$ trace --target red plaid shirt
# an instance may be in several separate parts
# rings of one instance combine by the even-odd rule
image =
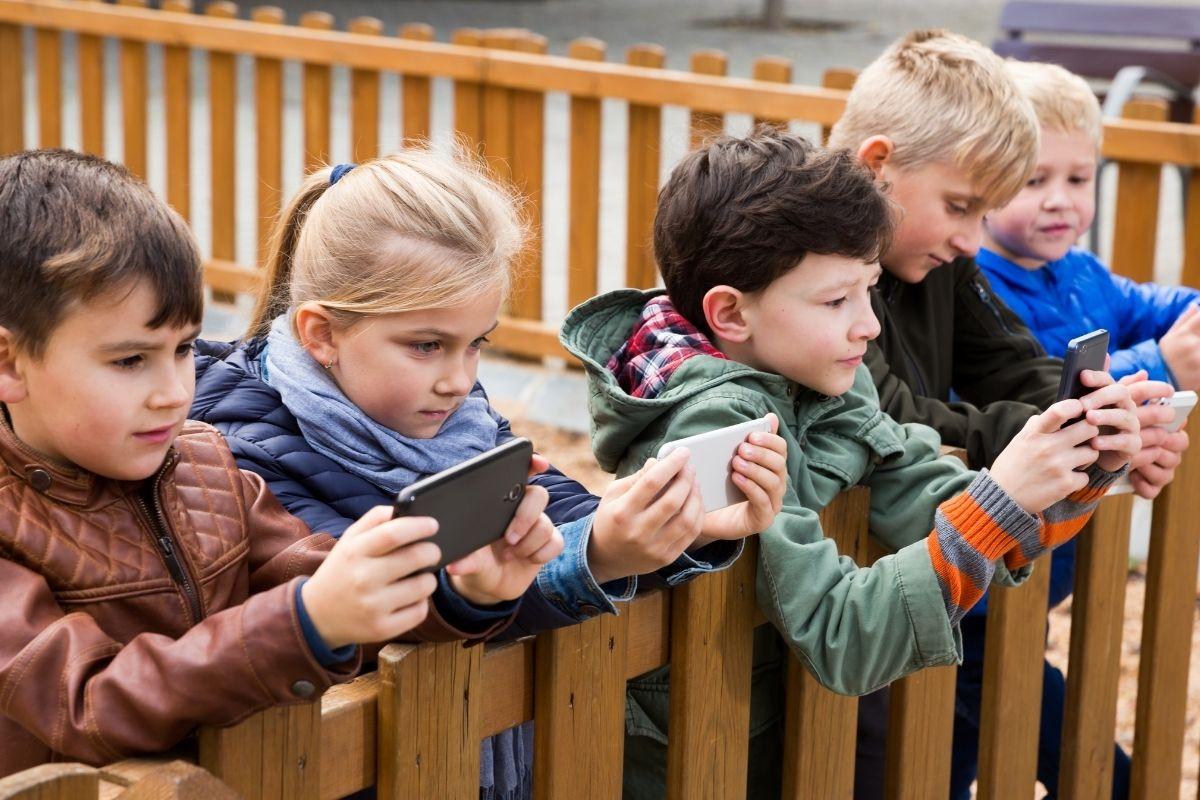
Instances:
[[[715,348],[707,337],[677,311],[667,295],[659,295],[647,302],[627,341],[613,355],[605,367],[617,377],[618,383],[625,392],[634,397],[652,399],[664,390],[673,372],[687,359],[701,354],[723,359],[725,355]]]

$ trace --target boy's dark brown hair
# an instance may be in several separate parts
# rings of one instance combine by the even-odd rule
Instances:
[[[814,146],[801,137],[762,126],[744,138],[724,136],[682,158],[659,193],[653,239],[656,260],[670,298],[681,314],[711,337],[702,308],[703,296],[714,286],[727,285],[747,293],[761,290],[796,266],[809,253],[875,260],[887,249],[892,229],[891,205],[867,168],[860,165],[848,151],[831,151]]]
[[[102,159],[66,150],[23,151],[0,159],[0,325],[11,331],[18,347],[39,358],[52,333],[73,305],[115,291],[130,290],[140,281],[147,281],[159,301],[149,328],[198,324],[203,314],[203,283],[199,253],[184,220],[127,169]]]

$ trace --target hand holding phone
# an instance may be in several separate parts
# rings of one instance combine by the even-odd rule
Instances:
[[[709,512],[747,500],[746,495],[734,482],[732,463],[738,449],[750,434],[757,431],[770,432],[772,424],[765,418],[752,420],[665,443],[660,448],[657,454],[658,461],[662,461],[676,449],[687,449],[690,454],[690,462],[696,472],[696,478],[700,488],[705,512]]]

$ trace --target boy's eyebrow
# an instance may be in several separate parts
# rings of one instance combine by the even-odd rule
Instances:
[[[101,345],[98,349],[103,353],[116,352],[139,351],[156,351],[164,348],[161,343],[144,340],[130,339]],[[184,341],[198,338],[201,332],[200,327],[196,327],[183,338]]]
[[[974,208],[984,204],[987,200],[980,196],[951,191],[946,194],[948,198],[956,201],[963,202],[969,207]]]
[[[820,289],[821,292],[833,291],[848,288],[856,285],[860,282],[860,277],[848,277],[848,278],[828,284]],[[882,275],[882,269],[877,263],[871,273],[868,282],[876,279]]]

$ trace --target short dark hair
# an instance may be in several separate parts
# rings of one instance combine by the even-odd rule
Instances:
[[[671,300],[681,314],[706,334],[712,335],[701,308],[704,295],[715,285],[728,285],[745,292],[759,291],[798,265],[808,253],[877,260],[888,246],[893,226],[891,205],[869,171],[847,151],[833,151],[817,147],[800,137],[762,125],[744,138],[724,136],[682,158],[659,193],[653,236],[655,258]]]
[[[198,324],[203,314],[203,279],[197,246],[184,220],[127,169],[100,158],[65,150],[38,150],[16,153],[0,159],[0,325],[13,332],[17,345],[36,357],[42,354],[49,338],[71,306],[146,280],[157,296],[158,306],[147,326]]]

